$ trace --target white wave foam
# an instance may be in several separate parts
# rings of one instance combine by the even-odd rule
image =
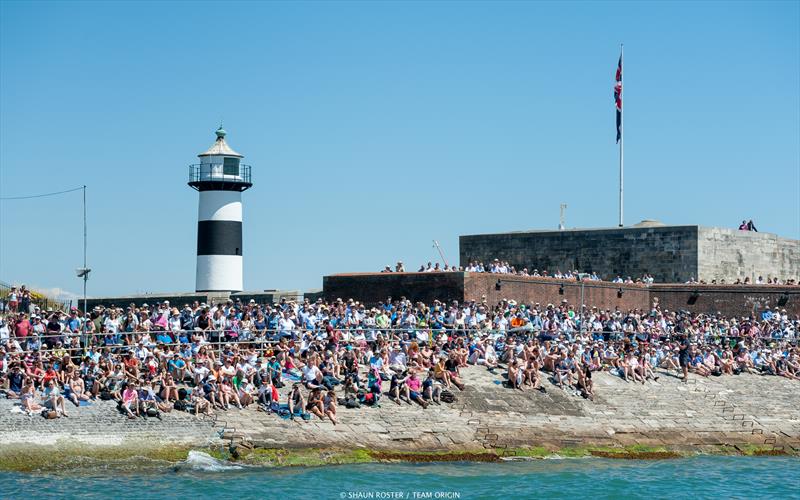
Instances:
[[[226,461],[216,459],[206,453],[198,451],[190,450],[187,457],[181,468],[185,467],[194,470],[216,472],[242,469],[242,466],[232,464]]]

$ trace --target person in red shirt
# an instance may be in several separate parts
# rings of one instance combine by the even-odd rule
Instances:
[[[35,364],[31,363],[27,368],[27,376],[31,378],[35,385],[37,384],[43,388],[44,386],[43,380],[45,375],[45,371],[41,361],[37,361]]]
[[[123,362],[127,375],[134,378],[138,378],[139,374],[139,360],[134,356],[130,353],[126,353]]]
[[[58,374],[51,364],[45,366],[46,370],[45,370],[42,383],[42,388],[46,387],[49,381],[58,379]]]
[[[16,337],[20,339],[24,339],[30,334],[32,330],[32,326],[30,322],[27,318],[25,313],[20,313],[14,327],[14,333]]]

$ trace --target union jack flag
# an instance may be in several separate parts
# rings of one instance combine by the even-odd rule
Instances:
[[[614,88],[614,96],[616,107],[616,142],[619,143],[622,133],[622,70],[622,55],[620,55],[615,79],[616,81]]]

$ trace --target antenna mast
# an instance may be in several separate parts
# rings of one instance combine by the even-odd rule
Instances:
[[[440,256],[441,257],[443,262],[446,267],[450,267],[449,266],[441,248],[437,240],[433,240],[433,246],[437,249]]]

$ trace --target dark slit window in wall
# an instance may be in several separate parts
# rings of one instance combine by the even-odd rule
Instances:
[[[226,175],[239,176],[239,158],[224,158],[223,170],[223,174]]]

